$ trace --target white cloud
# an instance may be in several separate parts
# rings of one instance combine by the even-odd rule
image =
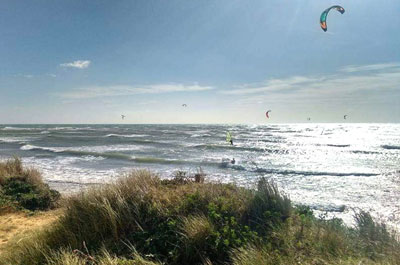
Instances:
[[[69,91],[61,94],[62,98],[76,99],[93,98],[115,96],[125,96],[139,94],[156,94],[172,92],[189,92],[209,90],[213,89],[213,87],[207,86],[192,85],[172,84],[160,84],[158,85],[153,85],[140,87],[130,86],[96,86],[76,88]]]
[[[385,68],[382,64],[379,68],[377,65],[359,66],[359,69],[369,69],[368,72],[355,71],[337,74],[314,76],[297,76],[279,79],[272,79],[260,84],[255,85],[251,84],[244,85],[236,89],[222,91],[219,93],[241,96],[236,102],[240,104],[250,104],[266,102],[291,102],[302,103],[310,101],[327,102],[340,98],[344,98],[351,99],[355,102],[364,100],[371,93],[377,93],[382,94],[386,92],[395,91],[400,92],[400,68],[389,67],[387,63]]]
[[[12,76],[17,77],[21,77],[30,79],[36,76],[32,75],[33,74],[15,74]]]
[[[221,92],[222,94],[239,95],[259,93],[266,92],[280,91],[290,89],[300,85],[305,84],[312,82],[317,82],[323,80],[320,78],[309,77],[301,76],[296,76],[283,79],[271,79],[267,81],[263,84],[256,85],[250,84],[240,86],[240,88],[231,90],[226,90]]]
[[[91,62],[92,61],[86,60],[79,60],[69,63],[65,63],[59,65],[62,67],[69,67],[83,69],[88,68]]]
[[[349,73],[355,72],[368,71],[387,70],[385,69],[400,67],[400,63],[381,63],[383,64],[379,64],[361,65],[351,65],[341,68],[341,71]]]

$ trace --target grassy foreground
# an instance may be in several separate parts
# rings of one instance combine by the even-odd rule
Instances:
[[[192,179],[183,174],[178,174],[174,180],[162,180],[148,171],[134,171],[122,177],[114,184],[100,186],[67,198],[62,214],[52,225],[7,245],[0,259],[0,264],[36,264],[73,265],[96,264],[146,265],[167,264],[232,264],[236,265],[273,264],[400,264],[400,243],[388,233],[384,225],[375,223],[369,214],[362,212],[355,216],[357,227],[348,229],[339,219],[327,220],[315,218],[309,208],[300,206],[294,207],[288,198],[279,192],[275,185],[261,178],[256,189],[251,190],[228,184],[203,183],[201,174]]]

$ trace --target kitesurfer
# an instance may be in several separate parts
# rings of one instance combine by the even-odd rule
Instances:
[[[235,162],[235,158],[234,157],[231,161],[231,164],[235,164],[236,160]]]
[[[228,130],[226,137],[226,141],[230,143],[232,146],[233,144],[233,139],[231,134]]]

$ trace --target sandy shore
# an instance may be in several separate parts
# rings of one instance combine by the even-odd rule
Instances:
[[[57,219],[61,212],[61,209],[51,210],[52,211],[30,213],[22,212],[17,212],[7,213],[0,215],[0,254],[7,242],[13,238],[24,234],[35,229],[39,228],[52,222]]]

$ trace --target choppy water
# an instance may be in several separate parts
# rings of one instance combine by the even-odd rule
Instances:
[[[134,168],[147,168],[159,173],[163,177],[170,177],[177,170],[196,171],[200,166],[211,179],[224,182],[235,182],[241,185],[253,185],[259,177],[264,176],[273,179],[290,197],[294,202],[309,205],[319,212],[327,212],[341,217],[348,222],[352,219],[353,211],[359,208],[370,211],[374,216],[400,228],[400,124],[280,124],[278,125],[0,125],[0,158],[7,158],[16,155],[21,157],[25,163],[39,168],[50,185],[64,192],[73,191],[86,184],[107,182],[113,179],[121,172]],[[233,134],[234,146],[227,144],[224,139],[228,130]],[[234,165],[229,162],[233,157],[237,161]]]

